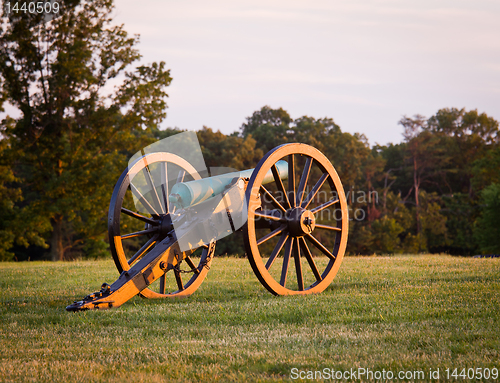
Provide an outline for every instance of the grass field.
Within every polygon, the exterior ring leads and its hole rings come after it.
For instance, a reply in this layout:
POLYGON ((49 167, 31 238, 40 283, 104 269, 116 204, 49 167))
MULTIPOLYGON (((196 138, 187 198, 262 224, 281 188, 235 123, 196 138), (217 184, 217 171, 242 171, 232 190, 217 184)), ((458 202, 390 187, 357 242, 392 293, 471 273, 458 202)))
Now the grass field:
MULTIPOLYGON (((323 294, 304 297, 274 297, 259 284, 246 259, 216 258, 206 280, 198 291, 188 299, 173 301, 146 300, 136 297, 121 307, 110 311, 65 312, 66 305, 98 289, 101 283, 114 281, 118 273, 109 260, 63 263, 0 263, 0 381, 5 382, 110 382, 291 381, 292 367, 301 371, 330 369, 341 370, 364 368, 374 371, 425 371, 425 379, 407 379, 402 381, 429 381, 429 368, 440 370, 440 381, 446 381, 445 368, 500 368, 500 259, 478 259, 423 255, 419 256, 368 257, 347 257, 332 285, 323 294)), ((373 381, 359 376, 357 381, 373 381)))

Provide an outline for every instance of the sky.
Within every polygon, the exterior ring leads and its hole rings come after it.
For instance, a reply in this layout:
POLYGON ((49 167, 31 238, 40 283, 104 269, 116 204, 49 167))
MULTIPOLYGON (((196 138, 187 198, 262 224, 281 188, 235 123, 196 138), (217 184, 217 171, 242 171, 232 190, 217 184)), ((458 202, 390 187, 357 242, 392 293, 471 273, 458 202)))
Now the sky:
POLYGON ((402 141, 402 129, 397 122, 404 116, 423 115, 428 117, 445 107, 476 109, 500 121, 500 0, 332 0, 324 1, 266 0, 212 1, 144 0, 115 0, 114 21, 123 25, 130 34, 141 34, 139 49, 143 56, 142 62, 165 61, 174 79, 166 91, 169 95, 167 117, 162 126, 193 130, 206 126, 227 134, 238 130, 248 117, 265 105, 275 108, 283 107, 294 119, 306 115, 316 118, 331 117, 345 132, 365 134, 371 145, 402 141))
POLYGON ((127 32, 141 34, 140 48, 144 62, 165 61, 173 78, 169 93, 167 117, 162 126, 196 130, 204 126, 227 133, 238 130, 247 117, 265 105, 286 109, 293 119, 305 115, 316 118, 331 117, 345 132, 365 134, 371 145, 401 142, 402 129, 398 122, 404 116, 419 114, 429 117, 444 107, 476 109, 500 121, 500 0, 343 0, 315 1, 273 0, 232 1, 116 0, 115 21, 125 24, 127 32))

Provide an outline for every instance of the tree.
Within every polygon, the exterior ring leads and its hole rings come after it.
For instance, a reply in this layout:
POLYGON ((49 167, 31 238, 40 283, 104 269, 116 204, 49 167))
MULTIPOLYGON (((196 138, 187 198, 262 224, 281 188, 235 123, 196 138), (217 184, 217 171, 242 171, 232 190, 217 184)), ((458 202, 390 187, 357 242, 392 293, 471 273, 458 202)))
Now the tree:
POLYGON ((355 188, 364 182, 363 176, 362 165, 370 153, 369 145, 365 136, 357 133, 353 134, 342 132, 339 126, 330 118, 315 119, 306 115, 295 120, 292 130, 293 142, 303 142, 315 147, 324 153, 333 164, 341 179, 345 189, 355 188))
POLYGON ((366 204, 368 225, 373 221, 381 216, 381 211, 375 206, 379 203, 378 192, 375 188, 375 182, 379 181, 383 178, 386 178, 386 186, 383 190, 384 202, 383 208, 385 209, 386 205, 387 191, 388 191, 387 182, 388 177, 384 177, 383 171, 386 161, 380 154, 375 147, 364 160, 362 170, 366 183, 366 191, 369 196, 371 196, 373 192, 378 198, 369 198, 366 204))
POLYGON ((444 250, 457 254, 474 254, 478 249, 477 236, 473 233, 474 223, 478 218, 481 210, 479 200, 482 189, 494 182, 498 182, 498 167, 500 163, 499 149, 500 139, 498 127, 498 122, 484 113, 480 113, 476 110, 470 110, 451 108, 445 108, 440 110, 428 120, 426 129, 439 140, 441 149, 446 160, 446 164, 436 178, 439 188, 444 187, 447 193, 441 192, 443 211, 447 219, 446 223, 448 236, 444 250))
POLYGON ((406 143, 401 143, 399 144, 390 144, 386 146, 375 145, 373 151, 378 152, 385 164, 385 165, 381 172, 382 173, 375 184, 376 188, 381 189, 382 193, 381 197, 380 197, 382 205, 381 210, 382 215, 388 214, 387 204, 388 200, 388 196, 391 190, 400 194, 405 194, 411 187, 412 182, 408 178, 407 174, 401 170, 405 168, 406 143))
POLYGON ((476 253, 478 248, 477 243, 473 234, 474 224, 480 213, 479 202, 476 198, 471 199, 468 193, 454 193, 450 195, 442 195, 441 198, 443 207, 442 213, 446 218, 446 223, 448 240, 446 246, 434 249, 436 250, 445 251, 451 254, 464 255, 470 255, 476 253))
POLYGON ((277 109, 273 109, 268 106, 264 106, 260 110, 253 113, 252 116, 247 118, 247 122, 243 124, 240 129, 243 137, 245 138, 251 135, 256 141, 256 147, 262 149, 265 154, 274 147, 287 142, 294 142, 293 140, 289 141, 290 124, 292 123, 292 119, 286 111, 281 108, 277 109))
POLYGON ((474 229, 474 235, 479 245, 480 250, 483 254, 490 253, 500 253, 500 227, 498 224, 498 218, 500 215, 500 184, 492 184, 481 191, 481 201, 482 205, 480 217, 477 220, 474 229))
POLYGON ((0 156, 1 160, 0 165, 0 261, 12 260, 14 254, 9 251, 15 241, 15 231, 13 227, 15 223, 14 219, 16 215, 16 211, 14 203, 21 199, 21 191, 17 188, 12 188, 7 186, 16 180, 7 160, 4 157, 7 142, 4 140, 0 140, 0 156))
POLYGON ((489 148, 483 156, 472 163, 472 175, 473 173, 472 184, 476 190, 481 190, 493 183, 500 184, 500 146, 497 145, 489 148))
POLYGON ((447 171, 442 173, 442 182, 448 185, 450 193, 467 193, 471 199, 474 196, 472 179, 475 175, 473 163, 485 156, 487 152, 500 145, 499 125, 497 121, 483 113, 479 114, 477 110, 465 111, 465 109, 445 108, 440 110, 429 119, 426 129, 441 139, 441 146, 449 158, 449 165, 447 171))
POLYGON ((372 231, 374 238, 372 245, 372 251, 384 254, 391 254, 400 250, 400 242, 399 235, 404 232, 404 228, 397 222, 395 218, 390 218, 384 215, 384 217, 373 222, 372 227, 372 231))
POLYGON ((363 160, 371 153, 365 136, 356 133, 352 135, 342 131, 332 118, 323 118, 317 119, 306 115, 293 120, 287 112, 281 108, 272 110, 269 106, 265 106, 258 111, 254 112, 240 128, 241 134, 244 138, 251 136, 256 142, 255 146, 265 153, 279 145, 290 142, 299 142, 308 144, 323 152, 332 162, 343 181, 343 185, 354 186, 358 180, 363 180, 362 167, 363 160))
POLYGON ((429 193, 422 191, 420 196, 421 204, 421 214, 420 214, 422 234, 424 238, 425 249, 421 250, 431 251, 440 249, 450 244, 448 239, 447 218, 446 216, 442 214, 441 199, 436 193, 429 193))
POLYGON ((407 158, 409 162, 413 180, 413 184, 404 200, 406 200, 412 191, 414 192, 416 228, 417 237, 421 232, 420 205, 419 197, 422 185, 424 182, 428 181, 438 173, 444 166, 447 158, 443 155, 439 140, 430 132, 426 128, 426 119, 420 115, 416 115, 413 119, 405 116, 399 122, 404 128, 403 136, 407 145, 407 158))
POLYGON ((106 228, 105 213, 113 185, 126 163, 127 155, 152 141, 151 135, 145 134, 145 130, 156 128, 165 116, 165 87, 169 85, 171 78, 163 62, 139 66, 133 72, 124 70, 141 57, 137 50, 138 36, 129 37, 123 26, 113 26, 111 16, 113 0, 70 0, 61 3, 60 17, 46 23, 40 14, 3 14, 0 35, 0 81, 3 98, 20 110, 21 116, 15 120, 9 117, 2 120, 1 128, 12 158, 14 175, 18 179, 24 200, 21 213, 29 225, 41 235, 49 235, 52 260, 62 260, 67 251, 101 237, 106 228), (114 91, 110 87, 111 81, 119 82, 114 91))
POLYGON ((215 132, 210 128, 204 127, 197 134, 203 154, 207 167, 229 167, 238 170, 244 170, 254 168, 264 154, 262 150, 256 148, 256 141, 249 135, 244 138, 234 135, 227 136, 219 131, 215 132))

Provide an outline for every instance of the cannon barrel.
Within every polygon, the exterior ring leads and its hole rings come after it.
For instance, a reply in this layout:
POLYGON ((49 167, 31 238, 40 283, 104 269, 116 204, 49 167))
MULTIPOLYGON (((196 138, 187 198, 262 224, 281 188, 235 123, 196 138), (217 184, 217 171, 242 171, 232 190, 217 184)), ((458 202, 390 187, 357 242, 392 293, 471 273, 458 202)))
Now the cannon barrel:
MULTIPOLYGON (((249 179, 255 169, 249 169, 239 172, 234 172, 198 180, 178 183, 173 186, 169 197, 169 201, 178 208, 184 208, 196 205, 223 192, 231 183, 235 178, 245 178, 249 179)), ((288 162, 281 160, 276 163, 276 167, 279 175, 282 180, 288 179, 288 162)), ((261 184, 266 184, 272 182, 274 178, 270 169, 261 184)))

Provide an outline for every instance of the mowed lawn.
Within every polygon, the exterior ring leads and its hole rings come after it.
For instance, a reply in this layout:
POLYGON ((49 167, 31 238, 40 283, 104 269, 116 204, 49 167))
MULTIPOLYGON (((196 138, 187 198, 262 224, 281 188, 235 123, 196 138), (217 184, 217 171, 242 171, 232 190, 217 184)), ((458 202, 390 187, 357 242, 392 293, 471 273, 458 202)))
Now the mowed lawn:
POLYGON ((182 300, 147 300, 136 297, 118 309, 75 313, 65 312, 66 305, 98 289, 103 281, 113 282, 118 274, 111 260, 52 263, 46 262, 0 263, 0 381, 73 382, 111 382, 290 381, 293 367, 301 371, 330 369, 347 370, 360 367, 373 370, 412 371, 441 368, 440 381, 445 381, 444 368, 499 368, 500 361, 500 259, 481 259, 422 255, 411 256, 346 257, 333 284, 323 294, 301 297, 274 297, 261 286, 246 259, 216 257, 206 280, 192 297, 182 300))

